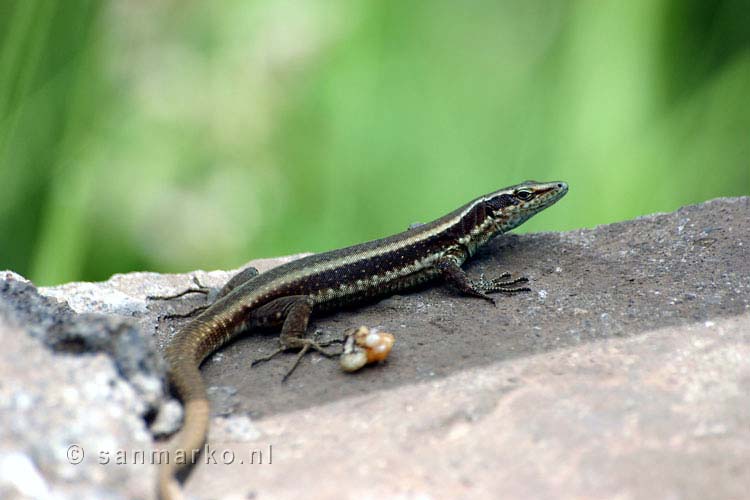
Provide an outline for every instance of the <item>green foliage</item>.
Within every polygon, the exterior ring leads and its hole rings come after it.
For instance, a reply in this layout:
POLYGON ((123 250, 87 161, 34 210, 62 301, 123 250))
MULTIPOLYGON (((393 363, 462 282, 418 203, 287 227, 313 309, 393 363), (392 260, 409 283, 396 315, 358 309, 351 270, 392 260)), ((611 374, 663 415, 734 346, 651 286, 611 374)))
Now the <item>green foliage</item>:
POLYGON ((750 195, 750 4, 741 1, 637 0, 630 2, 563 2, 507 0, 490 2, 272 1, 184 2, 0 1, 0 268, 11 268, 40 284, 107 278, 111 273, 135 270, 180 271, 235 267, 255 257, 330 249, 403 230, 411 222, 429 220, 478 195, 525 179, 566 180, 572 187, 567 199, 522 227, 523 231, 562 230, 611 222, 721 196, 750 195))

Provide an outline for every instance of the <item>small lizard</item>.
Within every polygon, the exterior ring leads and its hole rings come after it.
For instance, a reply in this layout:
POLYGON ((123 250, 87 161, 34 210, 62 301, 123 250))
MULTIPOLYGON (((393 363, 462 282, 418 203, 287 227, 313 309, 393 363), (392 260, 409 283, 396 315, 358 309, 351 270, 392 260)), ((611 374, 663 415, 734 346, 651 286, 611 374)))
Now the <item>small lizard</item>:
POLYGON ((413 288, 439 278, 451 284, 464 294, 496 303, 488 294, 499 292, 511 293, 530 290, 516 285, 529 281, 524 277, 509 281, 507 273, 491 280, 475 282, 461 269, 461 265, 476 252, 477 248, 495 236, 515 228, 537 213, 553 204, 566 194, 568 187, 564 182, 543 183, 528 181, 483 196, 432 222, 416 226, 390 237, 302 258, 258 275, 250 267, 230 280, 213 303, 175 335, 165 350, 171 388, 184 405, 184 425, 168 450, 168 459, 161 466, 159 477, 159 496, 164 499, 181 498, 181 492, 175 474, 194 461, 195 451, 203 446, 208 428, 210 410, 206 390, 198 367, 208 355, 242 332, 259 327, 281 327, 279 350, 265 360, 284 350, 300 350, 292 369, 310 348, 329 355, 315 340, 304 337, 311 314, 334 310, 342 306, 365 302, 413 288))

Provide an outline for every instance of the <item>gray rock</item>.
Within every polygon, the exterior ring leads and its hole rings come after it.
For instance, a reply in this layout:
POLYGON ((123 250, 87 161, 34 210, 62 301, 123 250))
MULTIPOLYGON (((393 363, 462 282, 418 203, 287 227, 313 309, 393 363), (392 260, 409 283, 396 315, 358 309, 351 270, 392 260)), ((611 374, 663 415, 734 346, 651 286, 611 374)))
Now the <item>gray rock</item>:
POLYGON ((118 371, 111 357, 103 353, 79 355, 54 353, 42 344, 41 340, 0 318, 0 410, 0 498, 88 498, 93 499, 148 498, 153 494, 154 468, 136 462, 126 467, 115 467, 102 465, 106 460, 115 461, 118 453, 151 453, 152 441, 144 421, 147 405, 118 371))
MULTIPOLYGON (((377 304, 316 319, 313 326, 329 337, 361 323, 395 333, 397 341, 389 361, 351 375, 341 373, 336 362, 310 355, 286 384, 279 382, 293 356, 282 357, 249 369, 249 361, 276 349, 277 335, 246 335, 209 358, 203 368, 214 407, 208 455, 187 479, 186 490, 200 498, 259 494, 276 497, 345 496, 505 497, 741 498, 750 487, 750 336, 750 197, 717 200, 607 226, 560 233, 509 235, 495 240, 465 267, 471 275, 492 277, 506 270, 529 276, 532 293, 499 298, 497 308, 441 287, 387 299, 377 304)), ((155 300, 148 296, 176 294, 200 284, 217 289, 235 272, 197 272, 187 275, 127 274, 102 283, 75 283, 38 290, 43 295, 66 301, 72 309, 37 294, 31 285, 10 274, 0 281, 0 339, 5 347, 0 374, 0 496, 122 498, 148 497, 152 493, 154 467, 66 463, 65 446, 77 441, 87 450, 119 448, 152 450, 145 423, 158 408, 163 366, 156 353, 188 319, 169 317, 205 304, 205 295, 194 293, 172 300, 155 300)), ((169 402, 151 430, 167 433, 179 423, 179 408, 169 402)), ((294 257, 252 262, 261 272, 294 257)))
MULTIPOLYGON (((116 314, 107 315, 91 313, 76 313, 65 303, 40 294, 30 282, 11 272, 0 273, 0 317, 6 318, 9 323, 22 327, 33 337, 40 340, 55 352, 75 354, 80 353, 104 353, 109 355, 114 362, 117 370, 136 390, 146 405, 146 412, 155 412, 161 403, 162 385, 166 366, 157 351, 151 336, 145 335, 137 328, 135 322, 116 314)), ((85 297, 95 288, 95 284, 79 284, 85 297)), ((104 291, 101 296, 113 297, 104 291)))

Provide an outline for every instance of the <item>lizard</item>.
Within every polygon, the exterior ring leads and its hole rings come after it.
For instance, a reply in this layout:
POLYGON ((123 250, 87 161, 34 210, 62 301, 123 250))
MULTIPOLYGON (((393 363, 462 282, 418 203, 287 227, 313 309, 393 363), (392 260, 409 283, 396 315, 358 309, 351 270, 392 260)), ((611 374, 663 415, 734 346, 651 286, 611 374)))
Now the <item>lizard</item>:
POLYGON ((413 225, 405 231, 392 236, 340 249, 307 256, 259 274, 251 267, 236 275, 221 291, 217 299, 174 335, 165 348, 169 385, 184 407, 183 427, 168 447, 166 459, 160 464, 158 494, 164 500, 182 497, 176 474, 192 464, 198 451, 204 444, 208 430, 210 411, 206 388, 198 368, 206 357, 243 332, 257 328, 281 327, 278 350, 264 360, 286 350, 299 350, 289 375, 305 353, 312 349, 331 357, 321 344, 305 335, 311 315, 333 311, 341 307, 368 302, 399 292, 416 288, 441 278, 463 294, 496 303, 489 294, 498 292, 513 293, 531 290, 517 285, 528 282, 524 276, 507 282, 511 274, 505 273, 494 279, 473 281, 460 266, 481 246, 494 237, 517 227, 534 215, 555 203, 567 193, 568 185, 562 181, 548 182, 526 181, 479 197, 440 218, 425 224, 413 225))

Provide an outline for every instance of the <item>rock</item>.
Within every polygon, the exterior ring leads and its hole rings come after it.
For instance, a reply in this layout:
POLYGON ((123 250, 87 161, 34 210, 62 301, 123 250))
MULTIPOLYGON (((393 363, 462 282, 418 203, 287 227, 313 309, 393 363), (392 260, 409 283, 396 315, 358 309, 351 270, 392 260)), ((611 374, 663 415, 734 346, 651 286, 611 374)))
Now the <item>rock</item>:
POLYGON ((75 355, 50 351, 38 338, 0 318, 0 403, 0 498, 75 498, 104 499, 149 498, 152 494, 155 475, 152 467, 135 462, 127 467, 103 466, 102 461, 114 460, 118 452, 131 453, 136 450, 150 454, 153 442, 143 419, 148 405, 118 371, 111 357, 103 353, 75 355))
MULTIPOLYGON (((0 276, 0 317, 5 317, 13 324, 24 328, 31 336, 40 340, 54 351, 64 353, 104 353, 109 355, 114 362, 117 370, 132 385, 146 405, 144 412, 155 412, 160 404, 163 391, 162 387, 166 366, 155 348, 153 339, 137 328, 134 322, 115 314, 107 316, 101 314, 85 313, 76 314, 66 303, 41 295, 31 283, 14 273, 7 272, 0 276)), ((87 295, 95 288, 95 284, 81 284, 81 288, 87 295)), ((101 296, 113 297, 104 291, 101 296)))
POLYGON ((212 446, 235 461, 199 465, 185 487, 200 498, 236 494, 296 498, 313 488, 315 497, 428 498, 680 498, 744 498, 750 484, 750 404, 750 314, 703 324, 663 328, 624 338, 611 338, 459 371, 443 376, 372 391, 309 407, 276 413, 254 422, 261 435, 246 442, 216 438, 212 446), (263 452, 274 461, 248 465, 250 454, 263 452))
MULTIPOLYGON (((350 376, 341 372, 336 362, 311 354, 286 383, 280 382, 294 356, 283 356, 249 369, 249 361, 276 349, 277 335, 247 335, 210 357, 202 367, 213 403, 208 453, 188 478, 185 490, 198 498, 264 496, 355 496, 496 497, 558 498, 563 497, 743 497, 750 486, 750 338, 750 197, 717 200, 615 224, 567 232, 503 236, 485 247, 466 267, 470 275, 492 277, 507 270, 530 278, 531 293, 499 298, 497 308, 440 286, 316 319, 312 327, 331 335, 362 324, 393 332, 398 339, 388 361, 350 376)), ((146 426, 158 408, 166 408, 150 430, 166 434, 179 423, 179 408, 160 399, 163 366, 157 352, 187 320, 168 317, 205 304, 205 294, 191 293, 174 300, 156 300, 148 296, 176 294, 203 284, 218 289, 235 271, 196 272, 186 275, 120 274, 103 283, 75 283, 37 290, 15 274, 0 280, 0 340, 4 346, 0 368, 0 496, 120 498, 147 497, 153 493, 154 468, 147 464, 116 467, 85 461, 103 449, 153 450, 146 426), (69 465, 65 447, 76 442, 88 452, 83 464, 69 465)), ((251 262, 262 271, 294 257, 251 262)))

